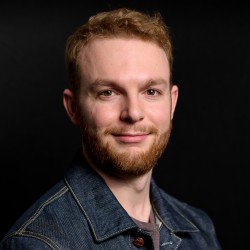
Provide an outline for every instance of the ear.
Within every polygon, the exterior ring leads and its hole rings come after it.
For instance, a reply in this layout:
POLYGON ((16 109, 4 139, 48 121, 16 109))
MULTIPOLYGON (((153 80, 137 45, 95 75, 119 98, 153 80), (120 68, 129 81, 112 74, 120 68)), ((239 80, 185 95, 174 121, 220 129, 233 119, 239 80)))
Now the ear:
POLYGON ((78 107, 74 97, 74 95, 72 91, 68 89, 65 89, 63 93, 63 103, 67 113, 69 117, 74 125, 79 125, 80 122, 79 119, 78 107))
POLYGON ((171 89, 171 120, 173 119, 174 113, 176 107, 178 96, 178 87, 175 85, 173 85, 171 89))

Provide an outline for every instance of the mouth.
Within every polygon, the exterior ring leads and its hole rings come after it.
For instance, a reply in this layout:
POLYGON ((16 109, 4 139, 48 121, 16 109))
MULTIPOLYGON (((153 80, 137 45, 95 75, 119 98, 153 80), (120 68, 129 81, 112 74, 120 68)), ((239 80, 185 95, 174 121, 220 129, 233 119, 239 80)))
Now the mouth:
POLYGON ((141 132, 138 132, 134 133, 129 133, 113 134, 113 135, 116 139, 117 140, 122 143, 140 143, 144 141, 149 135, 149 133, 141 132))

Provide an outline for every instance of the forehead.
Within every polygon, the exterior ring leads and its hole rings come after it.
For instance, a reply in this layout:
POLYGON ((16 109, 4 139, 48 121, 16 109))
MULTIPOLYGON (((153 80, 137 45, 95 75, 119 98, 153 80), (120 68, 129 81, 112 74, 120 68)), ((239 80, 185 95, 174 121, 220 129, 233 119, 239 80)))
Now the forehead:
POLYGON ((80 74, 81 78, 93 81, 97 78, 103 77, 108 78, 133 78, 162 78, 168 81, 169 79, 170 72, 168 59, 165 51, 156 44, 151 42, 133 38, 107 38, 99 39, 99 38, 92 41, 81 50, 79 57, 79 62, 78 60, 80 74))

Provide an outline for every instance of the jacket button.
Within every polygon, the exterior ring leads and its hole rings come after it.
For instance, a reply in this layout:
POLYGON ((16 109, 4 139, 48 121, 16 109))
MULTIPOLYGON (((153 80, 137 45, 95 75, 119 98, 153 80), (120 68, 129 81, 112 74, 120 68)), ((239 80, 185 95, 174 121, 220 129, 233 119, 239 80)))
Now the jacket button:
POLYGON ((139 237, 137 237, 133 242, 134 245, 139 248, 143 246, 144 245, 144 241, 143 238, 139 237))

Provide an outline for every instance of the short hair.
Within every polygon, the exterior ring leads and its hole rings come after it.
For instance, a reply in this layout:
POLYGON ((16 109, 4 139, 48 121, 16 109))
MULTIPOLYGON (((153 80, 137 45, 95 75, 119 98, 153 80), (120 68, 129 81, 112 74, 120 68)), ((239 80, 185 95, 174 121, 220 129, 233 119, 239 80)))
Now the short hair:
POLYGON ((164 50, 168 58, 170 69, 170 84, 172 84, 172 67, 173 61, 172 44, 170 36, 169 28, 164 21, 163 18, 159 12, 155 12, 154 14, 149 14, 125 8, 121 8, 109 11, 97 13, 96 15, 90 17, 86 23, 76 29, 76 30, 73 34, 69 36, 66 42, 65 61, 70 86, 74 92, 78 92, 80 85, 80 81, 78 65, 78 57, 81 49, 91 41, 97 38, 117 38, 115 37, 137 38, 146 41, 154 42, 156 44, 164 50))

